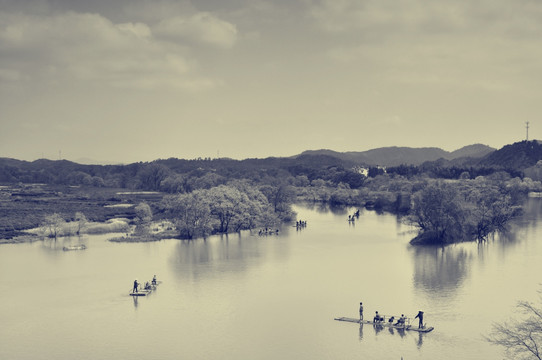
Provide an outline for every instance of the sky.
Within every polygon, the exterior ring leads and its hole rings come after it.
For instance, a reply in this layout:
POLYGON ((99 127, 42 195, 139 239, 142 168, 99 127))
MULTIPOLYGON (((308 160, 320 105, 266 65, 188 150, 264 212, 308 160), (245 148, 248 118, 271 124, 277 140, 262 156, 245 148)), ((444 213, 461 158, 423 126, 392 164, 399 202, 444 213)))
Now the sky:
POLYGON ((437 147, 450 151, 478 142, 496 148, 526 139, 529 121, 529 139, 540 139, 539 113, 542 106, 542 5, 539 0, 197 0, 0 0, 0 156, 32 161, 41 158, 123 163, 170 158, 227 157, 238 159, 296 155, 306 150, 363 151, 386 146, 437 147))

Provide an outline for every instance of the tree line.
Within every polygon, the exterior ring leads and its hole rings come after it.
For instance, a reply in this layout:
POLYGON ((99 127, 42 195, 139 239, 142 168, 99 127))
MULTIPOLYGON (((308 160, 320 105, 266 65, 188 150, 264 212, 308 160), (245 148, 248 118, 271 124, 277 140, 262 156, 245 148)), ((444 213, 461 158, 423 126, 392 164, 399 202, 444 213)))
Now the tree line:
POLYGON ((166 217, 172 219, 181 238, 189 239, 207 236, 211 234, 236 232, 261 227, 266 228, 277 227, 284 221, 291 221, 295 218, 291 206, 293 195, 286 186, 272 186, 256 187, 242 181, 236 181, 225 185, 221 185, 207 189, 200 189, 187 193, 182 193, 166 196, 163 201, 162 209, 165 211, 166 217))
POLYGON ((232 179, 245 179, 261 185, 277 179, 284 180, 291 185, 306 186, 322 181, 333 186, 345 185, 352 189, 358 189, 364 187, 367 180, 386 174, 393 176, 400 176, 408 178, 423 177, 453 179, 466 178, 474 179, 479 176, 488 176, 497 172, 506 172, 512 177, 524 177, 519 170, 483 166, 461 165, 447 166, 438 162, 426 163, 418 166, 406 165, 384 168, 348 162, 331 156, 313 155, 296 158, 278 158, 235 160, 229 159, 204 159, 186 160, 173 158, 144 163, 142 162, 124 165, 83 165, 64 160, 54 161, 41 159, 31 162, 0 158, 0 183, 36 183, 121 188, 154 191, 162 191, 170 193, 189 192, 198 189, 206 189, 223 184, 232 179))
POLYGON ((447 243, 465 240, 483 240, 491 233, 505 229, 507 222, 519 214, 520 204, 528 192, 542 190, 540 182, 526 178, 517 170, 476 166, 444 166, 440 162, 426 163, 419 166, 405 165, 387 168, 362 166, 345 162, 336 158, 320 156, 305 156, 301 159, 279 158, 238 160, 224 159, 203 159, 189 160, 171 159, 125 165, 82 165, 64 161, 50 161, 42 160, 30 163, 0 158, 0 182, 38 182, 69 185, 120 188, 136 190, 158 191, 167 194, 161 204, 152 204, 159 216, 175 219, 180 237, 191 238, 217 233, 227 233, 261 226, 268 227, 292 219, 291 204, 296 201, 313 201, 339 205, 363 206, 404 215, 420 232, 413 241, 417 243, 447 243))

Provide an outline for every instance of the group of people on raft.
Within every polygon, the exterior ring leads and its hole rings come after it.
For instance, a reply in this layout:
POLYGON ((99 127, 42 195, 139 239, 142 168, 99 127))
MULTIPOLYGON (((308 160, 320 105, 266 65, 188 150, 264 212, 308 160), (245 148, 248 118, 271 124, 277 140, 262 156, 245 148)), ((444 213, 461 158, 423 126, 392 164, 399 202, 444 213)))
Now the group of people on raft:
MULTIPOLYGON (((150 282, 149 281, 145 282, 145 284, 143 288, 143 290, 152 290, 152 286, 158 285, 157 284, 157 279, 155 274, 150 282)), ((132 292, 134 293, 138 292, 138 290, 141 285, 141 283, 139 283, 137 279, 135 280, 134 281, 133 288, 132 292)))
MULTIPOLYGON (((404 314, 400 314, 402 315, 396 320, 398 321, 394 323, 395 319, 395 316, 391 316, 388 320, 388 324, 393 326, 404 327, 406 324, 407 316, 406 318, 404 314)), ((381 324, 385 323, 385 317, 380 315, 377 310, 373 319, 373 324, 381 324)), ((423 320, 423 316, 424 312, 420 310, 414 319, 419 318, 419 323, 418 328, 420 329, 424 328, 423 320)), ((361 301, 360 304, 359 312, 360 318, 360 322, 363 321, 363 305, 361 301)))
POLYGON ((348 215, 348 221, 351 222, 355 221, 356 217, 358 220, 360 215, 360 211, 358 208, 354 213, 353 215, 348 215))
POLYGON ((303 228, 307 226, 307 221, 299 220, 300 221, 296 221, 296 228, 303 228))
POLYGON ((279 229, 275 229, 267 228, 267 227, 264 229, 260 229, 258 234, 260 235, 258 236, 269 235, 278 235, 279 233, 279 229))

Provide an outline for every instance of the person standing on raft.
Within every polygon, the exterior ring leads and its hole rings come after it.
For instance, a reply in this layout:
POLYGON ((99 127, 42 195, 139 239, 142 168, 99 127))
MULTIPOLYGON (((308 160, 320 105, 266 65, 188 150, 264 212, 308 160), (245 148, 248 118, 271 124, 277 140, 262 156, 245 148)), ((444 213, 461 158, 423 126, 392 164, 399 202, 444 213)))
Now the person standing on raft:
POLYGON ((134 293, 138 292, 138 288, 139 284, 137 280, 138 279, 134 280, 133 290, 133 294, 134 293))
POLYGON ((363 307, 362 302, 360 302, 359 313, 360 317, 360 321, 363 321, 363 307))
POLYGON ((424 327, 423 324, 423 316, 424 312, 423 311, 419 311, 417 315, 416 315, 414 319, 419 318, 419 327, 417 328, 422 329, 424 327))

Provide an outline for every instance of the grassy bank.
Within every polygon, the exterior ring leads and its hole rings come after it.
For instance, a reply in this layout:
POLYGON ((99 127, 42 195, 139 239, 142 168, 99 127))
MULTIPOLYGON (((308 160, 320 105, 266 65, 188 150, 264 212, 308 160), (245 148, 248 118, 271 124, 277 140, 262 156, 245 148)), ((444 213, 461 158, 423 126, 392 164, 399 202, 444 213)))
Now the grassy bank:
MULTIPOLYGON (((124 218, 131 220, 135 215, 134 206, 143 200, 152 205, 162 200, 162 193, 130 193, 123 189, 59 186, 38 184, 26 185, 6 185, 0 186, 0 243, 4 243, 8 240, 16 238, 27 239, 34 239, 27 231, 39 227, 47 216, 57 213, 66 221, 73 221, 76 212, 82 212, 90 223, 104 223, 112 219, 124 218)), ((106 231, 98 226, 93 230, 89 227, 89 233, 93 231, 101 232, 106 231)), ((16 242, 21 240, 16 239, 10 242, 16 242)))

